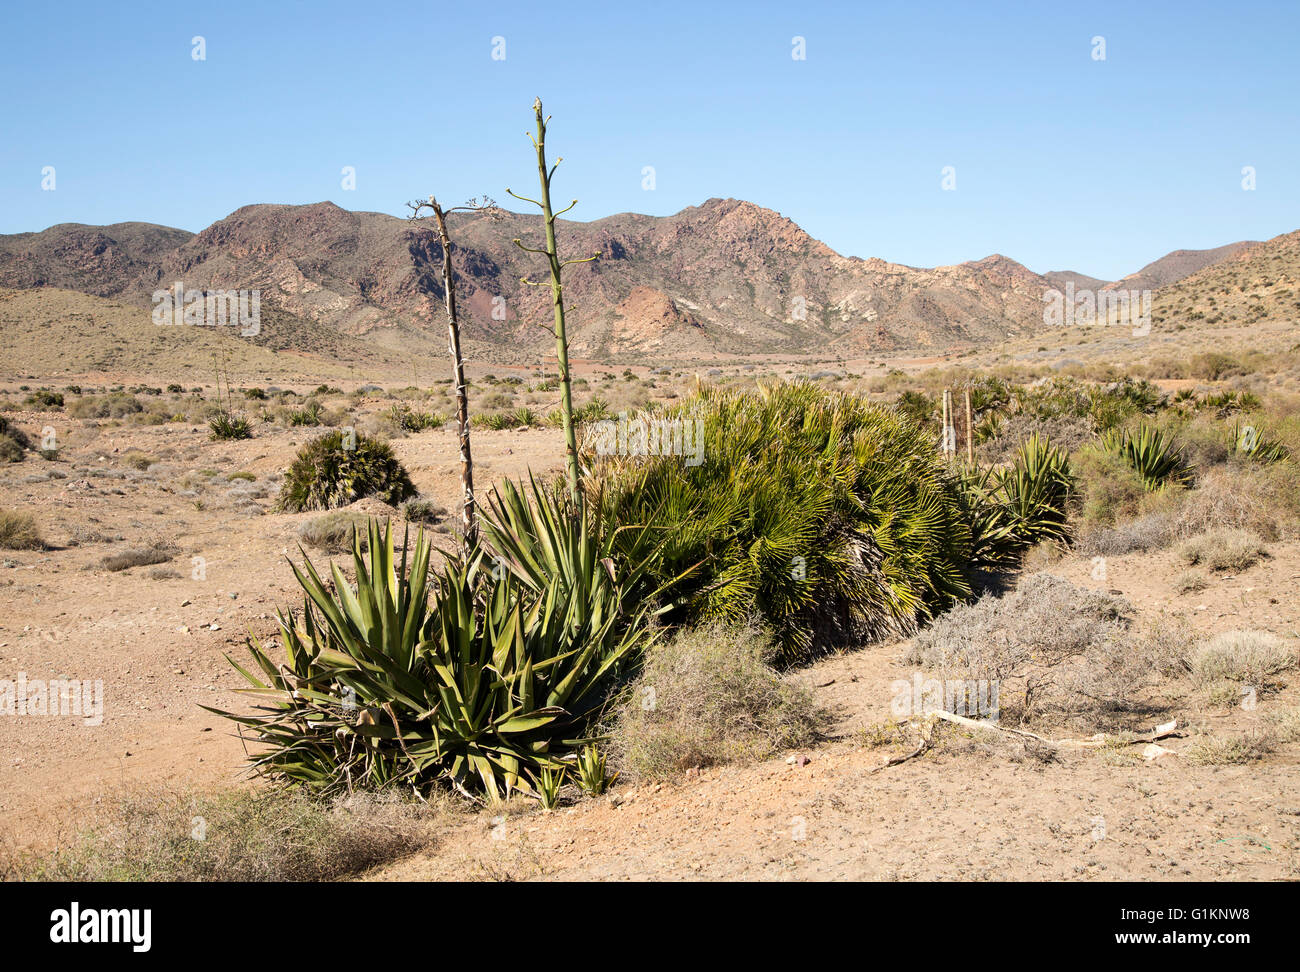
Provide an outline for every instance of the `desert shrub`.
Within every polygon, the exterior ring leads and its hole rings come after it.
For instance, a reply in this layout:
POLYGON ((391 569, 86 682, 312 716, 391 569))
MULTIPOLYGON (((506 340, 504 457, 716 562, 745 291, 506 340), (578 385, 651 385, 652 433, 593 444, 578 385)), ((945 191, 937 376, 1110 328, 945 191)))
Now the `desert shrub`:
POLYGON ((0 549, 20 550, 44 548, 44 543, 34 515, 20 511, 0 511, 0 549))
POLYGON ((755 616, 771 629, 786 659, 800 658, 829 645, 913 629, 916 621, 969 594, 970 530, 954 479, 948 472, 932 438, 889 408, 799 382, 760 387, 752 392, 706 388, 691 399, 654 415, 630 417, 627 449, 606 441, 614 430, 599 425, 584 432, 582 461, 592 470, 586 486, 608 522, 649 527, 648 531, 622 534, 621 549, 634 561, 629 544, 653 537, 655 573, 661 584, 680 577, 664 617, 675 625, 717 620, 740 625, 755 616), (655 452, 680 454, 647 455, 650 429, 662 430, 655 452))
POLYGON ((764 659, 774 650, 770 639, 754 629, 713 625, 684 631, 647 651, 643 666, 617 708, 612 727, 611 751, 619 768, 634 777, 655 779, 673 776, 689 768, 742 760, 763 759, 785 749, 813 744, 827 721, 807 687, 785 681, 764 659))
POLYGON ((1300 707, 1293 706, 1287 709, 1267 712, 1264 717, 1270 731, 1275 737, 1278 743, 1283 744, 1300 741, 1300 707))
POLYGON ((1167 548, 1175 539, 1175 518, 1171 513, 1159 512, 1149 514, 1108 527, 1096 528, 1081 534, 1074 547, 1080 554, 1114 556, 1137 552, 1148 552, 1167 548))
POLYGON ((77 418, 121 418, 144 411, 144 405, 132 395, 120 392, 114 392, 104 395, 83 397, 71 403, 67 410, 70 415, 77 418))
POLYGON ((1193 377, 1214 381, 1227 377, 1244 374, 1245 370, 1235 358, 1219 352, 1206 352, 1195 355, 1190 359, 1188 370, 1193 377))
POLYGON ((100 563, 107 570, 115 572, 138 566, 154 565, 172 560, 175 554, 175 546, 163 543, 153 543, 146 546, 138 547, 105 556, 100 563))
POLYGON ((904 656, 904 662, 937 671, 944 679, 987 680, 999 686, 998 706, 1001 716, 1027 723, 1051 714, 1094 720, 1103 713, 1139 708, 1139 693, 1158 673, 1130 629, 1131 607, 1121 600, 1081 587, 1049 574, 1036 574, 1024 579, 1014 591, 1002 598, 989 594, 972 603, 958 606, 917 634, 904 656))
POLYGON ((21 461, 24 451, 32 448, 30 440, 23 431, 10 423, 4 416, 0 415, 0 458, 9 461, 21 461), (16 450, 16 458, 12 455, 7 456, 3 454, 6 445, 9 450, 16 450))
POLYGON ((1095 445, 1088 445, 1081 450, 1074 466, 1078 480, 1082 523, 1091 528, 1112 526, 1119 520, 1131 518, 1137 515, 1146 491, 1140 476, 1122 458, 1095 445))
POLYGON ((1297 487, 1295 469, 1290 463, 1273 466, 1217 469, 1205 476, 1194 490, 1187 492, 1176 510, 1175 533, 1183 538, 1218 527, 1248 530, 1267 540, 1277 539, 1287 526, 1292 532, 1300 521, 1300 491, 1297 487))
POLYGON ((0 462, 20 462, 25 460, 25 452, 23 446, 12 436, 0 432, 0 462))
POLYGON ((354 534, 363 551, 367 548, 367 534, 366 527, 369 518, 364 515, 342 511, 333 511, 303 523, 298 529, 298 536, 307 545, 334 553, 346 553, 352 549, 354 534))
POLYGON ((1180 575, 1174 585, 1174 589, 1180 594, 1187 594, 1200 592, 1209 586, 1209 581, 1205 575, 1197 571, 1187 571, 1180 575))
POLYGON ((1034 435, 1050 441, 1053 445, 1072 453, 1092 438, 1092 425, 1088 419, 1071 415, 1065 415, 1042 418, 1026 414, 1011 416, 989 427, 990 435, 976 447, 977 457, 984 463, 994 464, 1012 461, 1023 442, 1034 435))
POLYGON ((331 509, 347 505, 365 496, 373 495, 394 506, 417 493, 405 469, 394 455, 388 443, 359 434, 350 443, 341 431, 331 431, 309 441, 302 446, 286 474, 279 498, 280 509, 297 512, 331 509))
POLYGON ((475 403, 478 409, 490 411, 508 409, 513 406, 514 396, 512 392, 502 391, 494 391, 480 397, 475 403))
POLYGON ((1230 528, 1215 528, 1185 540, 1177 549, 1178 556, 1189 566, 1203 566, 1213 571, 1244 570, 1256 563, 1264 553, 1264 547, 1257 536, 1249 531, 1230 528))
POLYGON ((64 398, 62 394, 45 389, 40 389, 25 398, 25 403, 40 409, 47 409, 62 408, 64 404, 64 398))
POLYGON ((1239 765, 1257 761, 1272 752, 1276 745, 1276 739, 1272 733, 1265 729, 1248 731, 1238 735, 1205 734, 1198 737, 1183 751, 1184 758, 1197 765, 1239 765))
POLYGON ((395 860, 430 844, 434 812, 414 801, 362 794, 331 801, 313 800, 304 792, 261 790, 204 795, 174 791, 129 795, 116 801, 66 847, 45 858, 30 857, 13 861, 5 877, 47 881, 226 881, 239 882, 331 880, 354 875, 368 868, 395 860), (196 839, 192 828, 202 826, 202 839, 196 839))
POLYGON ((406 502, 402 507, 403 515, 408 521, 425 524, 436 524, 446 517, 448 511, 431 500, 413 499, 406 502))
POLYGON ((1265 631, 1227 631, 1213 636, 1200 644, 1189 654, 1189 664, 1194 680, 1202 686, 1224 680, 1262 687, 1274 676, 1297 665, 1297 651, 1294 643, 1265 631))
POLYGON ((146 470, 157 460, 140 451, 132 449, 123 454, 121 458, 123 463, 134 469, 142 471, 146 470))

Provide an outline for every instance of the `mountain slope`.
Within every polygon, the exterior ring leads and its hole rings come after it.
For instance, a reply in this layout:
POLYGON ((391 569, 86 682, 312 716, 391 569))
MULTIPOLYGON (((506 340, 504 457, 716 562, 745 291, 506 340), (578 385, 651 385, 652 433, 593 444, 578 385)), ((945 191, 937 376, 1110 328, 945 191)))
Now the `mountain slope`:
POLYGON ((1206 268, 1230 259, 1250 247, 1257 245, 1257 241, 1241 241, 1215 248, 1202 250, 1175 250, 1145 266, 1138 271, 1108 285, 1107 289, 1142 290, 1157 290, 1182 280, 1206 268))
POLYGON ((1240 249, 1229 258, 1206 268, 1159 291, 1153 302, 1153 321, 1154 325, 1170 324, 1248 327, 1259 324, 1288 324, 1300 320, 1300 229, 1260 243, 1254 243, 1240 249))

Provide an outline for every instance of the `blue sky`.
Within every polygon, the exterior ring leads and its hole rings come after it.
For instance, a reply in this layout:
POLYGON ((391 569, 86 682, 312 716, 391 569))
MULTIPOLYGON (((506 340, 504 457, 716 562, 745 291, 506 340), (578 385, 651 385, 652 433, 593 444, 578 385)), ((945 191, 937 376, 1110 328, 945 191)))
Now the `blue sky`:
POLYGON ((525 133, 536 94, 554 116, 548 147, 566 158, 554 185, 559 198, 582 200, 572 216, 589 220, 626 210, 663 215, 718 195, 744 198, 779 211, 841 253, 929 267, 1003 253, 1040 272, 1066 268, 1114 279, 1172 250, 1267 238, 1300 226, 1300 3, 680 3, 612 4, 328 2, 124 3, 5 3, 0 25, 0 233, 22 232, 64 222, 149 221, 198 230, 246 203, 333 201, 346 208, 404 214, 404 201, 433 192, 446 201, 533 189, 536 175, 525 133), (1242 167, 1255 167, 1256 190, 1242 190, 1242 167), (943 167, 955 167, 956 190, 941 189, 943 167), (355 167, 356 189, 341 188, 343 166, 355 167), (1093 60, 1093 36, 1105 37, 1106 60, 1093 60), (795 36, 806 38, 806 60, 791 58, 795 36), (204 37, 206 60, 192 59, 194 36, 204 37), (45 166, 54 166, 55 190, 41 189, 45 166), (505 60, 493 60, 493 37, 505 38, 505 60), (654 166, 655 189, 642 188, 645 166, 654 166))

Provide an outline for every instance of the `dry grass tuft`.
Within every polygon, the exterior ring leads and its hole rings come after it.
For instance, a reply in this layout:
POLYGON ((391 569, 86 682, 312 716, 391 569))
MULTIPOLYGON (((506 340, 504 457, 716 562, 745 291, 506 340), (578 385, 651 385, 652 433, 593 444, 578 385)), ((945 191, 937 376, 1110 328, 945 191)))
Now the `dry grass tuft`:
POLYGON ((764 661, 772 649, 770 639, 754 630, 716 625, 681 632, 647 651, 644 665, 617 711, 612 729, 611 753, 624 773, 641 778, 666 778, 690 768, 741 760, 763 759, 785 749, 812 744, 827 723, 827 714, 818 708, 808 687, 787 682, 764 661))
POLYGON ((1256 534, 1243 530, 1232 528, 1216 528, 1192 537, 1180 544, 1177 551, 1180 558, 1190 566, 1203 566, 1213 571, 1245 570, 1259 561, 1266 551, 1256 534))
POLYGON ((0 878, 51 881, 318 881, 342 878, 413 853, 431 843, 437 811, 394 796, 359 795, 334 803, 319 802, 296 790, 255 790, 206 795, 172 791, 123 797, 68 846, 42 858, 12 854, 0 859, 0 878))
POLYGON ((1190 654, 1189 661, 1193 679, 1204 687, 1224 680, 1263 687, 1271 677, 1297 666, 1297 655, 1295 645, 1282 638, 1264 631, 1228 631, 1215 635, 1200 645, 1190 654))
POLYGON ((0 511, 0 549, 21 550, 34 550, 43 549, 45 545, 34 516, 21 511, 0 511))

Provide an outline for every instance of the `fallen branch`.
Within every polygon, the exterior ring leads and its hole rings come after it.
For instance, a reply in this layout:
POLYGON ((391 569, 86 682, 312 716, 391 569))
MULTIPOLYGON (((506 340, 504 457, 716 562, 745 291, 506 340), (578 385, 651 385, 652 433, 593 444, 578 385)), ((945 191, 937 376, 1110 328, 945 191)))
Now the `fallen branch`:
MULTIPOLYGON (((1053 740, 1025 730, 1002 726, 989 722, 972 719, 940 710, 935 710, 928 714, 938 719, 970 728, 987 729, 1033 739, 1057 747, 1097 748, 1114 741, 1114 737, 1108 737, 1103 732, 1084 740, 1078 739, 1053 740)), ((1150 744, 1160 739, 1180 735, 1177 731, 1177 721, 1173 721, 1157 726, 1149 736, 1119 741, 1127 745, 1140 744, 1150 744)))

